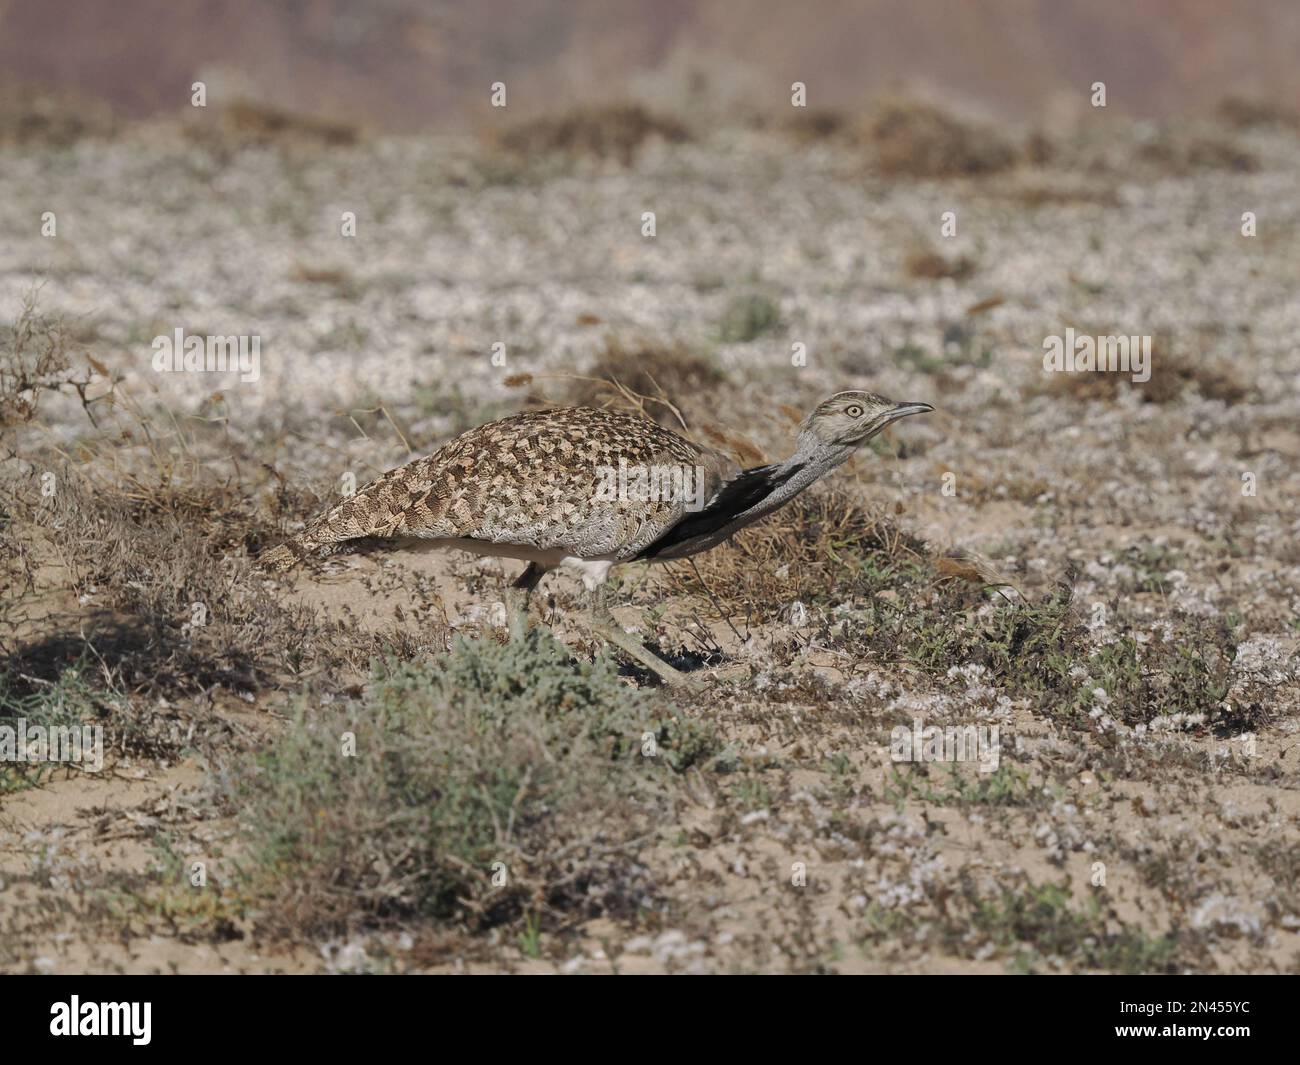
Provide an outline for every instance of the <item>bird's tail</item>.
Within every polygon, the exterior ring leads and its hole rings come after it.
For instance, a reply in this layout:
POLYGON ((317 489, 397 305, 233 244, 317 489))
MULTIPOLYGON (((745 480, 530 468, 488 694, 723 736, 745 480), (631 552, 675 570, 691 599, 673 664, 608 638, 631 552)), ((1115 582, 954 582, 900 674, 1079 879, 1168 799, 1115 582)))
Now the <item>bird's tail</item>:
POLYGON ((263 568, 272 571, 285 571, 324 549, 332 550, 344 542, 366 537, 386 537, 405 527, 410 507, 423 494, 427 495, 430 485, 424 462, 416 462, 388 472, 337 503, 300 533, 262 554, 258 561, 263 568))
POLYGON ((313 539, 304 534, 286 541, 262 553, 257 560, 258 566, 270 572, 280 572, 289 570, 322 546, 319 542, 313 542, 313 539))
POLYGON ((305 530, 261 554, 256 561, 265 571, 280 572, 289 570, 310 556, 326 553, 341 541, 354 538, 355 534, 337 519, 340 507, 336 506, 319 519, 309 524, 305 530))
POLYGON ((271 572, 290 570, 306 558, 333 550, 343 542, 373 535, 385 535, 391 531, 392 517, 389 507, 379 508, 374 497, 377 488, 382 491, 384 483, 382 478, 339 502, 300 533, 259 556, 258 565, 271 572))

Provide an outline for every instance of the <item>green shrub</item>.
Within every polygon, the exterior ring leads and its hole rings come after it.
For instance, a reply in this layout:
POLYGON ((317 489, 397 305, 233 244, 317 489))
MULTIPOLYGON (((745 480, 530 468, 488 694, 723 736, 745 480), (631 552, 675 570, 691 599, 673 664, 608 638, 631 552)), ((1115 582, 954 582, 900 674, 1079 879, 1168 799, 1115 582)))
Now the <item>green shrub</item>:
POLYGON ((664 822, 676 783, 672 773, 704 755, 698 726, 656 720, 653 697, 623 684, 609 661, 575 662, 547 628, 537 627, 509 643, 461 639, 437 662, 378 664, 363 698, 323 710, 302 706, 288 732, 255 761, 242 763, 231 773, 231 796, 242 803, 251 843, 241 865, 250 893, 263 901, 264 924, 277 932, 319 934, 418 918, 478 926, 568 914, 636 911, 650 896, 636 848, 664 822), (355 736, 355 756, 342 753, 348 732, 355 736))
POLYGON ((1227 624, 1174 615, 1166 631, 1146 638, 1117 617, 1113 640, 1097 641, 1071 606, 1069 586, 1062 586, 1038 602, 997 603, 996 608, 981 615, 962 605, 966 592, 954 590, 929 602, 900 606, 876 597, 848 629, 851 644, 901 659, 940 679, 955 665, 979 665, 987 669, 987 681, 1009 697, 1028 697, 1038 713, 1075 727, 1087 725, 1090 712, 1100 705, 1112 718, 1131 727, 1162 717, 1203 715, 1205 724, 1219 733, 1238 732, 1260 726, 1267 716, 1263 708, 1252 704, 1236 707, 1230 716, 1223 706, 1236 647, 1227 624))
POLYGON ((720 326, 720 338, 727 343, 747 343, 780 327, 781 319, 778 305, 768 296, 756 292, 736 297, 728 304, 720 326))
MULTIPOLYGON (((41 729, 47 737, 57 730, 94 726, 104 717, 118 708, 123 699, 118 693, 99 690, 87 678, 84 663, 64 669, 55 680, 42 682, 37 686, 13 673, 0 670, 0 726, 15 729, 15 743, 20 735, 19 720, 25 722, 26 734, 33 737, 35 729, 41 729)), ((67 767, 59 761, 33 761, 0 759, 0 795, 43 783, 54 771, 67 767)), ((87 762, 93 761, 87 753, 87 762)))

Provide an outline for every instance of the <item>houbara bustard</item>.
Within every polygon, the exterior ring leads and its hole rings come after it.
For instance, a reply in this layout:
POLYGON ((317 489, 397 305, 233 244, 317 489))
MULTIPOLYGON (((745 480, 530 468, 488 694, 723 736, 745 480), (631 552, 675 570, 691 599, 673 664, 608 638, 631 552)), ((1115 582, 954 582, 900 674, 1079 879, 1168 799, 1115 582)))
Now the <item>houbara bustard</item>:
POLYGON ((296 537, 262 554, 261 563, 270 570, 287 570, 309 556, 350 540, 377 537, 422 547, 453 548, 529 562, 508 598, 516 611, 545 573, 558 567, 577 574, 590 594, 592 631, 623 650, 671 684, 689 679, 625 632, 608 613, 604 586, 611 566, 634 561, 670 561, 705 551, 780 507, 851 456, 856 449, 897 419, 934 409, 926 403, 897 403, 868 392, 845 390, 821 402, 800 425, 794 453, 785 461, 744 470, 722 453, 689 440, 648 419, 604 409, 574 407, 522 413, 469 430, 430 455, 387 472, 335 506, 296 537))

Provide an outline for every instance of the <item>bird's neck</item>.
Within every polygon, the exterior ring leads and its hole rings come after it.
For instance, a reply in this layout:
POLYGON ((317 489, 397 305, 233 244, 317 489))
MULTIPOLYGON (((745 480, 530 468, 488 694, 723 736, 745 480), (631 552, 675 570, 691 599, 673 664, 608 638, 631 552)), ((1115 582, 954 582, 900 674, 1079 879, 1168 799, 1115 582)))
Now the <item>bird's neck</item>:
POLYGON ((760 503, 762 514, 769 513, 783 505, 832 470, 841 465, 857 450, 852 446, 829 444, 819 440, 809 434, 800 433, 795 452, 788 458, 774 467, 773 480, 779 482, 779 486, 760 503))
POLYGON ((846 462, 857 451, 854 445, 829 443, 821 440, 809 433, 800 433, 797 439, 795 452, 779 466, 788 469, 798 468, 791 480, 799 480, 801 475, 808 478, 801 483, 806 486, 846 462))
POLYGON ((801 433, 794 454, 782 462, 745 471, 731 482, 743 486, 740 495, 751 502, 743 509, 731 510, 739 501, 731 498, 711 515, 706 511, 703 522, 689 519, 680 523, 690 529, 670 546, 652 556, 663 560, 690 555, 722 542, 738 530, 770 514, 850 457, 855 448, 825 444, 808 434, 801 433))

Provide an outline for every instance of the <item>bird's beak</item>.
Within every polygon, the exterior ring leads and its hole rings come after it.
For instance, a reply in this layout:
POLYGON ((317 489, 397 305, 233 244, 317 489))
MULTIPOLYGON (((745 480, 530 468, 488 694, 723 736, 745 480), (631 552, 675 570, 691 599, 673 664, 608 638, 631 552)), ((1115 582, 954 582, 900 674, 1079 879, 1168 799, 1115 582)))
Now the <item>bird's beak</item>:
POLYGON ((919 402, 911 402, 907 403, 900 403, 886 413, 885 425, 905 417, 916 414, 931 412, 935 409, 929 404, 919 402))

